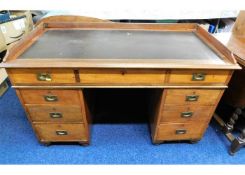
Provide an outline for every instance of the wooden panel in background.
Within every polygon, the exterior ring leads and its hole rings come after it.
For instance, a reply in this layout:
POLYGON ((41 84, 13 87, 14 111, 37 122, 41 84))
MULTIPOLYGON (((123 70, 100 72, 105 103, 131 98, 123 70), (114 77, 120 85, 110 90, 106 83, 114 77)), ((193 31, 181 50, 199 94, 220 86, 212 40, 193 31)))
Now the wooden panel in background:
POLYGON ((233 29, 232 33, 239 36, 243 36, 244 38, 245 34, 245 19, 244 21, 245 17, 245 10, 241 10, 238 15, 235 23, 233 29))

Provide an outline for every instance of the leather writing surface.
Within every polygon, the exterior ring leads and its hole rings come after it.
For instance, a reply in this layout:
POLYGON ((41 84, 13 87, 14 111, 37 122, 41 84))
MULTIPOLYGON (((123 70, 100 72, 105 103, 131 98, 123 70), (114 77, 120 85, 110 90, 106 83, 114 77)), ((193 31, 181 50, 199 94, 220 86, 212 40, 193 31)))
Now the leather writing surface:
POLYGON ((207 60, 207 62, 216 63, 223 63, 222 59, 203 42, 192 32, 177 32, 155 31, 110 30, 51 30, 46 32, 26 51, 19 58, 63 58, 110 59, 176 59, 207 60))

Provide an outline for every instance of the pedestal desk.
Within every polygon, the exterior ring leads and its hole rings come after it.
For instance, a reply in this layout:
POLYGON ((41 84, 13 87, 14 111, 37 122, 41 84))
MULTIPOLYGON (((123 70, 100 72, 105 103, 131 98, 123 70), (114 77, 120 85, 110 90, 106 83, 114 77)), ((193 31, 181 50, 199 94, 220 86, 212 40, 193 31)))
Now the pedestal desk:
POLYGON ((160 143, 166 141, 184 140, 197 141, 201 139, 206 129, 220 99, 232 75, 234 69, 240 68, 236 62, 235 57, 229 50, 197 24, 146 24, 118 23, 98 21, 88 22, 74 22, 72 17, 61 18, 57 20, 50 20, 41 21, 33 31, 10 50, 1 66, 5 68, 38 138, 42 143, 59 142, 78 142, 82 144, 89 144, 90 138, 90 126, 92 122, 90 115, 90 109, 84 96, 84 89, 89 88, 150 88, 158 90, 154 97, 155 101, 148 104, 153 106, 149 120, 152 139, 153 143, 160 143))

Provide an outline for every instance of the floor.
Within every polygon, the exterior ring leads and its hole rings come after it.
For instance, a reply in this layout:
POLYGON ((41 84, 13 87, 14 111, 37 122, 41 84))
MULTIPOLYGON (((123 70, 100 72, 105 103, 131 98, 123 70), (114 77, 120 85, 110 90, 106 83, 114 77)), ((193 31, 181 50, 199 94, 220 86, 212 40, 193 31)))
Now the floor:
POLYGON ((82 147, 78 145, 54 145, 47 147, 43 146, 38 143, 29 123, 13 89, 11 87, 0 99, 0 164, 245 164, 245 149, 243 149, 234 156, 230 156, 227 152, 229 143, 219 130, 215 122, 212 121, 202 140, 196 144, 184 143, 172 143, 157 145, 152 145, 150 138, 148 124, 142 124, 95 124, 92 128, 92 138, 91 145, 87 147, 82 147))

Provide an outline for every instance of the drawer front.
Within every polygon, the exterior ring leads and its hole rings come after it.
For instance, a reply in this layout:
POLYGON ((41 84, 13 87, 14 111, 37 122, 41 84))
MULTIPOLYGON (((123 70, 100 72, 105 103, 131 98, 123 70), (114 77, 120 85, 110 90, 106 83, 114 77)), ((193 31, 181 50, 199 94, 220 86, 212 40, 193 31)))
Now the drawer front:
POLYGON ((76 81, 74 71, 71 69, 9 69, 8 72, 11 79, 14 84, 33 84, 31 83, 37 84, 41 84, 39 85, 46 84, 65 83, 75 83, 76 81))
POLYGON ((82 124, 34 124, 35 129, 41 141, 87 141, 88 139, 87 133, 84 125, 82 124))
POLYGON ((121 69, 123 70, 117 69, 80 69, 79 72, 80 79, 80 83, 85 84, 92 85, 96 84, 103 85, 151 85, 163 85, 165 80, 165 71, 159 70, 147 70, 137 69, 139 70, 133 69, 121 69))
POLYGON ((81 108, 80 106, 70 105, 26 105, 27 109, 32 121, 35 122, 83 122, 83 120, 81 108))
POLYGON ((226 70, 185 70, 174 70, 172 71, 171 71, 168 83, 181 84, 204 84, 213 83, 222 84, 226 84, 228 78, 230 73, 230 71, 226 70))
POLYGON ((164 93, 166 93, 165 104, 182 105, 187 105, 185 104, 191 105, 189 104, 210 105, 215 105, 220 96, 223 91, 224 90, 219 90, 207 89, 203 90, 197 89, 169 89, 164 93))
POLYGON ((26 89, 21 89, 20 92, 22 97, 25 104, 65 104, 67 105, 72 104, 70 105, 80 104, 79 94, 79 90, 48 90, 50 89, 44 90, 26 89))
POLYGON ((186 122, 190 122, 194 121, 196 122, 200 121, 204 121, 208 122, 209 121, 213 111, 213 106, 208 106, 190 105, 177 106, 175 105, 165 105, 163 108, 162 112, 161 110, 161 118, 160 122, 162 123, 167 122, 179 123, 186 122))
POLYGON ((208 125, 209 124, 204 122, 200 122, 198 123, 192 123, 194 124, 186 123, 187 124, 181 123, 170 123, 160 124, 158 128, 157 135, 157 140, 164 140, 168 141, 173 140, 188 140, 201 139, 202 136, 205 130, 208 125))

